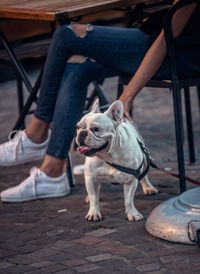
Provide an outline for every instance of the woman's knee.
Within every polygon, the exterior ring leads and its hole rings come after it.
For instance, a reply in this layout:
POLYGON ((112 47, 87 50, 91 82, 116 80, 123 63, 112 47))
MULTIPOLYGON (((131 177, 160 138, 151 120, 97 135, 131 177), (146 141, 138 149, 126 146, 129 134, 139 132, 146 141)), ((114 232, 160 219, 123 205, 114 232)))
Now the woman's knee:
POLYGON ((92 30, 92 26, 89 24, 80 24, 72 23, 68 26, 76 36, 81 38, 85 38, 88 32, 92 30))
POLYGON ((76 85, 84 84, 85 85, 89 85, 92 81, 96 81, 101 80, 107 77, 112 77, 117 75, 117 72, 114 70, 99 63, 95 60, 86 56, 82 55, 72 55, 68 60, 66 64, 65 70, 63 76, 63 77, 66 81, 67 78, 72 80, 72 82, 76 85))
POLYGON ((97 74, 95 73, 96 71, 96 64, 95 60, 91 59, 86 56, 82 55, 72 55, 68 60, 66 65, 66 69, 74 75, 74 76, 78 82, 82 82, 82 81, 86 82, 94 80, 94 79, 97 74))
POLYGON ((67 34, 70 35, 72 34, 76 36, 76 37, 85 38, 88 32, 92 30, 92 26, 89 24, 80 24, 73 23, 69 24, 63 25, 59 27, 55 30, 54 35, 53 37, 57 39, 60 37, 62 38, 66 36, 67 34))

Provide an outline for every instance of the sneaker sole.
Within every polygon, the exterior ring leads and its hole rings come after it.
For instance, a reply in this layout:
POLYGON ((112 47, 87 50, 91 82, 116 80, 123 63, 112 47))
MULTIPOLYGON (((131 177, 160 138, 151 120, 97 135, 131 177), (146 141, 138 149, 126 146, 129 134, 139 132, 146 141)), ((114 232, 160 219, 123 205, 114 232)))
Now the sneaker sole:
POLYGON ((35 200, 41 199, 52 198, 56 198, 65 196, 69 194, 70 194, 70 190, 66 192, 61 194, 51 194, 41 195, 36 197, 32 197, 21 199, 12 199, 1 197, 2 202, 14 203, 17 202, 23 202, 35 200))

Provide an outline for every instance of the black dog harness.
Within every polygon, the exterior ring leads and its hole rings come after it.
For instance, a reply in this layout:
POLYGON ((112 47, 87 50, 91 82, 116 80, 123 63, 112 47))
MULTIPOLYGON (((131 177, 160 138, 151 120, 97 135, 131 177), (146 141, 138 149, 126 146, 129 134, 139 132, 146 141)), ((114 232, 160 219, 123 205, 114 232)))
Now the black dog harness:
POLYGON ((137 139, 138 142, 143 153, 145 157, 145 158, 143 156, 143 160, 141 164, 138 169, 135 169, 129 168, 119 165, 113 163, 105 162, 114 168, 122 172, 135 176, 139 181, 143 178, 144 178, 147 173, 148 173, 150 166, 151 161, 150 158, 149 154, 146 148, 142 142, 141 142, 137 139), (146 157, 146 166, 143 172, 142 170, 141 170, 144 163, 144 160, 146 157))

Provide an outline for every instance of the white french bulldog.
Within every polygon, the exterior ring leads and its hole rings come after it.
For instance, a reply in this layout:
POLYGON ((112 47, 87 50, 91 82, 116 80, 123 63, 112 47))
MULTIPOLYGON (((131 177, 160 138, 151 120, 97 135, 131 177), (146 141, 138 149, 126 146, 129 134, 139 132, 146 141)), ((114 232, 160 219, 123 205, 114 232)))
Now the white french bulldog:
MULTIPOLYGON (((90 205, 88 213, 85 218, 88 220, 101 220, 102 216, 100 212, 99 202, 100 178, 103 175, 111 175, 112 180, 108 180, 111 182, 117 182, 123 184, 124 189, 125 211, 129 221, 139 221, 143 219, 143 217, 135 208, 133 199, 138 183, 138 179, 134 176, 120 171, 109 164, 109 163, 137 170, 142 173, 147 164, 147 160, 143 151, 139 143, 143 141, 136 128, 129 120, 123 118, 123 105, 121 101, 115 101, 106 112, 100 114, 98 99, 94 103, 91 112, 85 115, 77 124, 77 131, 76 142, 78 146, 77 150, 82 154, 91 157, 86 157, 84 174, 86 187, 88 195, 87 199, 90 205)), ((149 195, 155 194, 158 192, 156 188, 152 186, 146 175, 140 181, 144 194, 149 195)))

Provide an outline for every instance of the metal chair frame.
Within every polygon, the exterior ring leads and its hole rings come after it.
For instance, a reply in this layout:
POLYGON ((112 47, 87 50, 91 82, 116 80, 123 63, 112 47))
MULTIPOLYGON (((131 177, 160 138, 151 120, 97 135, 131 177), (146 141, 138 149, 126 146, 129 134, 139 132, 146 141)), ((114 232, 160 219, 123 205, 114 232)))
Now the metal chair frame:
MULTIPOLYGON (((195 162, 195 154, 193 130, 192 121, 192 115, 191 111, 190 100, 189 87, 196 86, 198 87, 198 95, 200 98, 200 76, 192 78, 181 79, 178 75, 177 71, 176 56, 176 49, 180 44, 185 43, 186 45, 190 45, 194 44, 200 46, 200 37, 191 38, 178 38, 174 39, 171 24, 173 16, 177 10, 186 5, 193 3, 200 2, 197 0, 181 0, 171 7, 167 13, 166 18, 164 24, 164 32, 167 46, 167 50, 170 62, 171 74, 171 81, 160 80, 156 79, 153 79, 145 86, 152 87, 168 88, 172 90, 173 101, 174 115, 175 129, 176 141, 177 153, 178 169, 180 177, 179 178, 180 192, 184 192, 186 190, 185 171, 184 151, 183 146, 183 142, 184 138, 183 133, 183 122, 181 102, 181 89, 184 89, 185 105, 186 114, 187 130, 189 148, 190 162, 193 163, 195 162)), ((118 95, 119 97, 123 90, 123 86, 127 84, 130 80, 130 76, 126 75, 126 76, 119 78, 118 95)))

